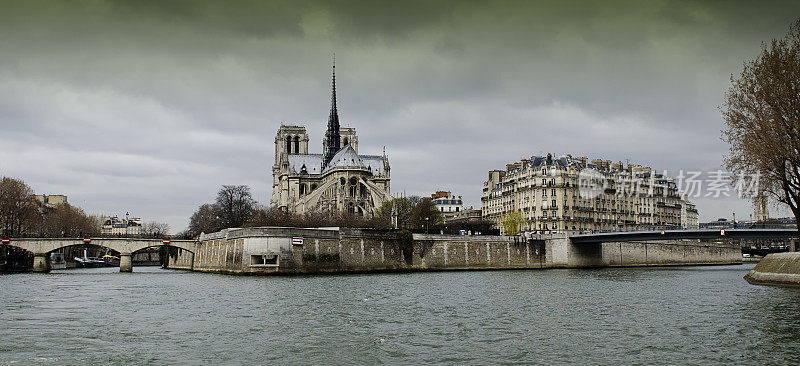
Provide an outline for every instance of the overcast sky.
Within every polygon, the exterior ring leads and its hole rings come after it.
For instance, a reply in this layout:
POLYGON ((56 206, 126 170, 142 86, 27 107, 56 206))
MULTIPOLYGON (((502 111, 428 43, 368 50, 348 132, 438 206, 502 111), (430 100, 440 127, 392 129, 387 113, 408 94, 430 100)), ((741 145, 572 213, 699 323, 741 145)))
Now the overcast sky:
MULTIPOLYGON (((479 209, 482 184, 490 170, 532 155, 568 154, 636 163, 667 171, 720 169, 727 146, 719 139, 723 121, 718 110, 732 74, 740 73, 743 61, 756 57, 763 41, 783 36, 800 13, 800 2, 585 1, 515 2, 239 1, 0 1, 0 175, 22 178, 38 193, 69 195, 69 202, 95 214, 133 215, 170 223, 173 233, 186 228, 190 214, 201 204, 212 201, 221 184, 248 184, 259 203, 269 204, 275 133, 281 123, 304 124, 309 129, 311 153, 320 153, 329 109, 331 57, 335 51, 340 121, 357 129, 360 153, 379 154, 385 145, 392 166, 392 193, 427 195, 436 190, 451 190, 479 209)), ((724 217, 747 218, 753 208, 744 199, 695 199, 703 221, 724 217)))

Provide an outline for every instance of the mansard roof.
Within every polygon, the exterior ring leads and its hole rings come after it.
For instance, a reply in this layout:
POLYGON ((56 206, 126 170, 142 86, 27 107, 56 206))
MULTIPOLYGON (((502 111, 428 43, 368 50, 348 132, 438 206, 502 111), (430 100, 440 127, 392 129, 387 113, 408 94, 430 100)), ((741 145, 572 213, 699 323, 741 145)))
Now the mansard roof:
MULTIPOLYGON (((567 156, 563 156, 559 157, 553 157, 550 163, 558 168, 564 168, 570 166, 574 166, 579 169, 583 168, 583 164, 579 161, 567 156)), ((536 157, 531 157, 529 165, 535 168, 541 167, 547 165, 547 157, 539 156, 534 156, 536 157)))

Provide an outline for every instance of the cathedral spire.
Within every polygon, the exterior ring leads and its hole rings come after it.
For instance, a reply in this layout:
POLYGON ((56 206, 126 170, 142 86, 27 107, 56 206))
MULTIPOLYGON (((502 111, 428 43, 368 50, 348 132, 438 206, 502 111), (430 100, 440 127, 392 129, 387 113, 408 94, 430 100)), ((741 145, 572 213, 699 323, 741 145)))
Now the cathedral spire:
POLYGON ((335 56, 334 54, 332 73, 332 80, 331 103, 330 112, 326 134, 326 148, 324 152, 324 165, 327 165, 340 148, 340 127, 337 109, 336 100, 335 62, 335 56))

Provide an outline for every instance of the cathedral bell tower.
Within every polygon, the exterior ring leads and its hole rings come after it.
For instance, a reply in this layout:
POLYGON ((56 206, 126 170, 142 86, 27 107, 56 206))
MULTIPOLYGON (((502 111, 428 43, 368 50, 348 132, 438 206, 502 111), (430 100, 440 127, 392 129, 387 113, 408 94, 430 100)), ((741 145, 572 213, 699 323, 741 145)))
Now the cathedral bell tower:
POLYGON ((323 166, 327 166, 333 157, 341 148, 340 133, 340 127, 336 103, 335 63, 335 59, 334 58, 332 77, 332 89, 330 113, 327 127, 324 153, 324 159, 323 166))

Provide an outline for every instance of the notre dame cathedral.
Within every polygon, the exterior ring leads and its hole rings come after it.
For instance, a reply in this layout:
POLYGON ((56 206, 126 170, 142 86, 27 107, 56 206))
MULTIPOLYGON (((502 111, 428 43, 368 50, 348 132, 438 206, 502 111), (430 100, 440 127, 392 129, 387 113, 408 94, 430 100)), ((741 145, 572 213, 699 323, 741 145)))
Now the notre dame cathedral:
POLYGON ((390 169, 388 159, 384 150, 383 155, 358 155, 358 138, 354 128, 340 126, 336 102, 335 64, 332 80, 331 105, 327 128, 321 154, 310 154, 308 148, 309 139, 305 126, 281 125, 275 139, 275 163, 273 167, 273 193, 271 202, 272 206, 289 212, 300 213, 319 211, 344 211, 369 217, 373 215, 376 208, 392 198, 390 194, 390 169))

